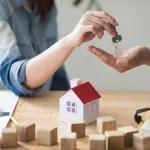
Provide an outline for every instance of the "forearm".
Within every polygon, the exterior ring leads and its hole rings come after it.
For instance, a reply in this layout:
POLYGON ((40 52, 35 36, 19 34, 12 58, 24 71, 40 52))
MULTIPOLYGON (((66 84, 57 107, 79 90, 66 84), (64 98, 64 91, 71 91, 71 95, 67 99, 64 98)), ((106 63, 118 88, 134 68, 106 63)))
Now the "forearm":
POLYGON ((45 83, 57 70, 66 60, 73 50, 74 48, 71 43, 68 36, 66 36, 66 37, 62 39, 55 44, 51 47, 41 54, 35 57, 28 61, 27 65, 26 66, 26 86, 33 89, 38 87, 45 83))

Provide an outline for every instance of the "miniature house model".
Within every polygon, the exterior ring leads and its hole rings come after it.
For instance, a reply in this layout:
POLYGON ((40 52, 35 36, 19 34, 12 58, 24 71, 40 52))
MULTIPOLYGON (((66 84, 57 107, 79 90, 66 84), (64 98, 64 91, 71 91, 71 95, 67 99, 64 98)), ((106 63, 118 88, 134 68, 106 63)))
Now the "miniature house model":
POLYGON ((60 99, 59 105, 60 111, 60 121, 64 122, 71 121, 82 121, 86 123, 87 124, 89 124, 95 121, 96 121, 97 118, 99 114, 99 98, 101 97, 99 94, 92 85, 88 82, 82 84, 82 81, 79 79, 75 79, 71 80, 71 89, 66 92, 60 99))

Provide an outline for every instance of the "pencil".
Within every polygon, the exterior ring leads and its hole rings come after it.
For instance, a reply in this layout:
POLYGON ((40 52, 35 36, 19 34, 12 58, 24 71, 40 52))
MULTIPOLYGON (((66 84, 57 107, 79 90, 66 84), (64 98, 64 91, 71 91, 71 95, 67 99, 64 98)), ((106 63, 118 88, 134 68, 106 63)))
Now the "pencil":
POLYGON ((16 120, 17 119, 12 116, 11 119, 15 124, 18 124, 18 121, 16 120))

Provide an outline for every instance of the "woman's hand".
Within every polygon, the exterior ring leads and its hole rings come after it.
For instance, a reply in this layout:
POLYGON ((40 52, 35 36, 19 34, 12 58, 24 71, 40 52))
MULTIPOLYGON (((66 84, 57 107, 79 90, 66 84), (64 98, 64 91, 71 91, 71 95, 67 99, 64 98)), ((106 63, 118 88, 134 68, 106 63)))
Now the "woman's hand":
POLYGON ((122 73, 126 71, 139 66, 142 65, 147 64, 145 65, 150 65, 150 49, 146 47, 142 46, 139 46, 129 49, 123 53, 122 57, 118 58, 111 54, 107 53, 107 52, 92 46, 87 49, 94 54, 105 63, 111 67, 115 69, 119 72, 122 73))
POLYGON ((111 16, 107 13, 106 12, 94 11, 88 11, 87 13, 83 15, 80 21, 73 31, 69 35, 70 40, 73 45, 74 49, 75 48, 81 45, 82 43, 87 42, 91 40, 97 35, 100 40, 104 34, 104 30, 108 30, 107 31, 110 35, 114 36, 117 34, 112 26, 118 26, 118 24, 116 20, 111 16))

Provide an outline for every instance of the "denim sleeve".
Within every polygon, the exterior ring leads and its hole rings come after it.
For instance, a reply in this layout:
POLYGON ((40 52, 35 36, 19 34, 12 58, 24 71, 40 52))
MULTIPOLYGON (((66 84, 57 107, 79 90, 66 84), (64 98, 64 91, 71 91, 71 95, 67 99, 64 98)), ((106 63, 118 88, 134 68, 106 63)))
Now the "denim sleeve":
POLYGON ((30 97, 40 92, 42 87, 42 86, 36 89, 30 89, 26 87, 24 83, 26 82, 26 65, 28 61, 28 59, 23 58, 17 45, 16 39, 11 28, 9 24, 6 20, 0 20, 0 75, 3 82, 6 87, 17 95, 20 96, 28 96, 30 97))

